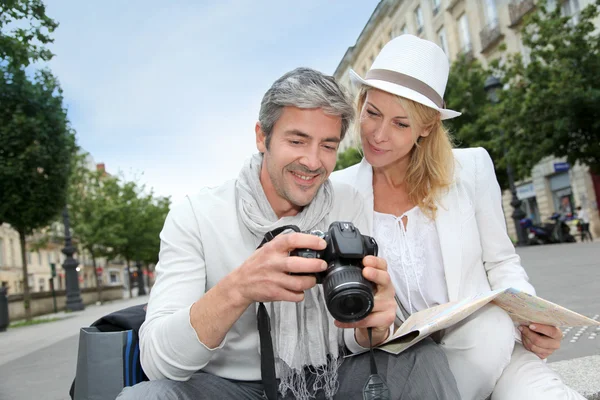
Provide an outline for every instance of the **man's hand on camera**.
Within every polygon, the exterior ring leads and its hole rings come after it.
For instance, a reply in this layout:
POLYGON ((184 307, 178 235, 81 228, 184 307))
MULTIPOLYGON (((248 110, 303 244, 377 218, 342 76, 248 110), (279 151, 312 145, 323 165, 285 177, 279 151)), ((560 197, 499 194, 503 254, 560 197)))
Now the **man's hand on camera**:
POLYGON ((374 307, 370 314, 362 320, 354 323, 342 323, 338 321, 335 322, 336 326, 343 328, 355 328, 355 336, 357 343, 364 347, 369 347, 368 333, 367 328, 372 327, 372 337, 374 346, 386 340, 389 335, 390 329, 395 319, 396 313, 396 302, 394 296, 395 292, 392 284, 390 275, 387 271, 387 264, 385 260, 381 258, 372 256, 368 256, 363 259, 364 267, 362 271, 364 278, 376 284, 374 292, 374 307))
POLYGON ((236 293, 240 295, 240 301, 250 304, 254 302, 263 302, 282 301, 299 302, 304 299, 304 291, 313 287, 316 283, 315 273, 324 271, 327 266, 326 262, 320 259, 314 259, 288 256, 289 252, 298 248, 304 248, 318 250, 326 249, 326 241, 314 235, 299 233, 290 233, 292 234, 279 235, 259 249, 239 267, 233 272, 230 281, 235 283, 236 293), (303 273, 311 275, 290 275, 290 273, 303 273))

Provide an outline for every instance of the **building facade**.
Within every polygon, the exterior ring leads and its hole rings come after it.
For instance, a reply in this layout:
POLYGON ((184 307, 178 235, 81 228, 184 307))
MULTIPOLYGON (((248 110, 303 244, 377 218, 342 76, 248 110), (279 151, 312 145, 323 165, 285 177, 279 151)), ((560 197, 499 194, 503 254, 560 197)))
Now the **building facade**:
MULTIPOLYGON (((382 47, 391 39, 403 33, 409 33, 434 42, 442 48, 452 63, 462 54, 477 60, 486 67, 491 61, 501 57, 500 44, 506 46, 506 53, 520 52, 526 61, 528 57, 527 49, 523 46, 519 29, 523 17, 535 9, 537 1, 531 0, 382 0, 378 4, 353 46, 349 47, 333 75, 343 84, 350 88, 349 73, 351 69, 364 76, 382 47)), ((551 214, 557 211, 574 210, 578 206, 586 208, 591 218, 590 228, 594 237, 600 236, 600 220, 598 211, 600 198, 600 177, 592 175, 586 166, 570 166, 560 159, 551 158, 540 162, 533 170, 530 178, 517 184, 517 195, 522 201, 522 209, 537 222, 546 222, 551 214)), ((574 22, 578 21, 579 12, 594 0, 549 0, 550 7, 561 7, 562 14, 570 16, 574 22)), ((503 202, 509 235, 516 240, 516 229, 511 216, 513 209, 510 203, 513 194, 507 191, 503 195, 503 202)), ((340 151, 359 145, 356 129, 352 126, 351 131, 340 146, 340 151)), ((600 21, 596 21, 596 26, 600 26, 600 21)))

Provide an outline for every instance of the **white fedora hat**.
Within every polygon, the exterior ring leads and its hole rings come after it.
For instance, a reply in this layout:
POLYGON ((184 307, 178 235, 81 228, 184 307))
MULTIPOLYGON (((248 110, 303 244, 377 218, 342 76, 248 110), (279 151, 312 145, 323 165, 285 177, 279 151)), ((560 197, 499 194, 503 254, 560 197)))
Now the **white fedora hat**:
POLYGON ((449 63, 446 55, 441 48, 434 43, 409 34, 403 34, 389 41, 381 50, 363 79, 355 71, 350 70, 351 81, 356 85, 366 85, 417 102, 440 112, 442 120, 453 118, 462 114, 446 108, 443 98, 449 74, 449 63))

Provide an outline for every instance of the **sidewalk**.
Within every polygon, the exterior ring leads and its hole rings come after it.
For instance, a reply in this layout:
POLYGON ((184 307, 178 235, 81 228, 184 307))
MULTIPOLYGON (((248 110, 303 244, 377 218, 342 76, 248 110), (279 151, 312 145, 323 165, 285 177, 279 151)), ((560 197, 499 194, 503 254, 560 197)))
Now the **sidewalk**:
POLYGON ((50 346, 60 341, 78 334, 81 327, 89 326, 95 321, 105 315, 123 308, 148 302, 148 296, 129 298, 107 302, 99 306, 95 305, 88 305, 85 310, 74 312, 62 312, 36 317, 36 319, 48 318, 57 318, 61 320, 16 328, 10 328, 5 332, 0 332, 0 365, 4 364, 50 346))
POLYGON ((565 383, 589 400, 600 400, 600 355, 593 355, 595 356, 582 357, 570 360, 561 361, 549 364, 549 367, 561 375, 565 383))

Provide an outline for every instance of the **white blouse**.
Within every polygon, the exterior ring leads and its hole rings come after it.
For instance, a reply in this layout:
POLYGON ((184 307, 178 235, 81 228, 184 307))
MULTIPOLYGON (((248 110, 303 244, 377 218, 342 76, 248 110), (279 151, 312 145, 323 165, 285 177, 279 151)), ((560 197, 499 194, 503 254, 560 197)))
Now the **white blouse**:
POLYGON ((374 236, 379 246, 379 255, 387 261, 390 274, 398 297, 405 309, 411 313, 445 303, 449 301, 442 256, 435 221, 427 217, 417 206, 398 217, 390 214, 374 212, 374 236), (405 216, 406 227, 403 220, 405 216))

